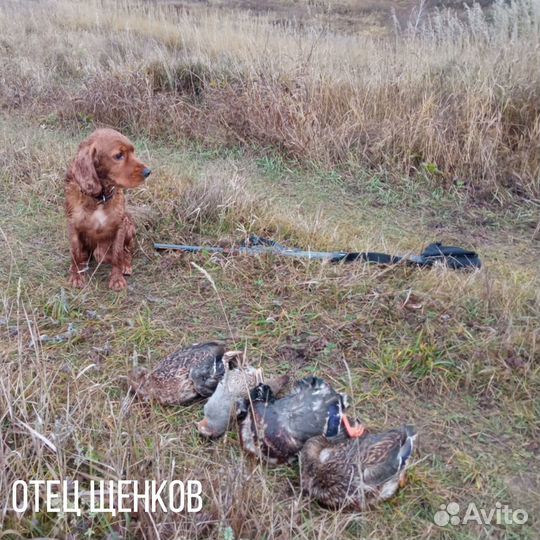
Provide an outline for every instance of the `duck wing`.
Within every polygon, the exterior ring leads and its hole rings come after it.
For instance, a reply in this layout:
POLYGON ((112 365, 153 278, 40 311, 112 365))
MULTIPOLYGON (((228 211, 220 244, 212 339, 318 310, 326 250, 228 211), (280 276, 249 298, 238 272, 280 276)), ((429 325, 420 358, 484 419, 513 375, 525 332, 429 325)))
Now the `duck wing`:
POLYGON ((209 395, 207 388, 215 383, 211 377, 207 377, 206 372, 213 373, 215 364, 216 371, 219 376, 219 364, 224 352, 224 347, 214 342, 195 345, 175 351, 168 356, 150 373, 146 384, 152 391, 154 398, 163 404, 170 405, 182 404, 190 401, 200 395, 209 395), (194 369, 194 376, 190 373, 194 369), (207 394, 200 393, 201 390, 207 394))
POLYGON ((316 386, 303 384, 298 387, 293 394, 269 403, 254 403, 253 413, 258 433, 263 433, 263 439, 269 455, 277 457, 281 460, 286 460, 298 452, 306 441, 312 437, 326 433, 330 425, 330 420, 340 416, 343 405, 341 395, 336 392, 328 385, 318 379, 316 386))
POLYGON ((195 389, 200 396, 207 397, 212 395, 218 384, 225 374, 225 369, 223 361, 223 356, 225 352, 224 346, 217 343, 211 342, 202 345, 200 348, 193 352, 193 358, 189 372, 189 376, 193 384, 195 389))
MULTIPOLYGON (((288 423, 289 417, 283 412, 288 408, 282 404, 277 406, 276 401, 268 385, 260 385, 251 392, 250 398, 241 398, 236 405, 237 417, 240 422, 240 439, 242 447, 249 453, 264 458, 270 463, 275 464, 285 462, 297 452, 302 445, 289 429, 288 423)), ((287 396, 278 402, 294 403, 293 396, 287 396)))
POLYGON ((406 425, 399 429, 390 430, 379 434, 367 435, 358 441, 359 460, 362 468, 364 483, 374 485, 380 485, 399 474, 407 465, 412 454, 416 437, 416 432, 413 426, 406 425))
POLYGON ((336 435, 340 430, 341 418, 345 407, 344 398, 329 385, 320 379, 313 377, 304 380, 295 393, 273 403, 280 417, 280 421, 292 435, 302 443, 314 436, 323 434, 328 435, 336 435))
POLYGON ((221 352, 221 358, 224 353, 224 347, 216 343, 210 342, 209 343, 197 344, 175 351, 168 356, 153 370, 152 375, 156 380, 163 379, 167 379, 176 376, 178 370, 185 374, 185 370, 189 371, 192 366, 205 362, 214 357, 221 352))
POLYGON ((284 432, 288 433, 290 437, 302 442, 314 436, 324 433, 328 415, 328 411, 324 403, 313 403, 302 394, 298 394, 280 400, 273 404, 272 411, 276 419, 275 423, 279 425, 284 432))
POLYGON ((253 404, 252 414, 253 422, 251 430, 254 441, 259 440, 261 454, 272 462, 281 463, 285 462, 301 448, 301 444, 298 440, 290 431, 283 420, 278 409, 272 404, 257 402, 253 404))

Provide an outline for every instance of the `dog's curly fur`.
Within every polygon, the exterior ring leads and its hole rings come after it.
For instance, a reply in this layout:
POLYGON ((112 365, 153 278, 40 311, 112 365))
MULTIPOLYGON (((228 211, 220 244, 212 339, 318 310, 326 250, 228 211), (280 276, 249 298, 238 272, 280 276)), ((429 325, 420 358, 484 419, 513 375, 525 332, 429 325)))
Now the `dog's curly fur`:
POLYGON ((135 233, 135 226, 132 218, 126 211, 124 188, 133 188, 141 185, 150 173, 150 169, 135 156, 133 144, 123 135, 112 129, 98 129, 80 144, 77 155, 66 175, 65 189, 68 230, 71 246, 71 264, 69 282, 73 287, 84 287, 87 281, 86 273, 92 254, 99 264, 106 263, 113 265, 108 287, 116 291, 124 289, 127 285, 124 275, 132 274, 132 256, 135 233))

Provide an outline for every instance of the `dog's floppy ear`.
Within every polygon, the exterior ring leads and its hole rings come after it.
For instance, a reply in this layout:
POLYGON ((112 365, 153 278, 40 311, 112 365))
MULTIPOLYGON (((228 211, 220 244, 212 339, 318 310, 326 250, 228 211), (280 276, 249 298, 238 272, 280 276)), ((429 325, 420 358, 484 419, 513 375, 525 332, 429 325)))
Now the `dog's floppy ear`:
POLYGON ((88 142, 85 142, 80 145, 77 156, 72 165, 71 170, 73 176, 75 180, 79 185, 82 191, 86 194, 96 197, 100 195, 102 191, 102 186, 99 179, 94 162, 96 153, 96 149, 94 145, 88 142))

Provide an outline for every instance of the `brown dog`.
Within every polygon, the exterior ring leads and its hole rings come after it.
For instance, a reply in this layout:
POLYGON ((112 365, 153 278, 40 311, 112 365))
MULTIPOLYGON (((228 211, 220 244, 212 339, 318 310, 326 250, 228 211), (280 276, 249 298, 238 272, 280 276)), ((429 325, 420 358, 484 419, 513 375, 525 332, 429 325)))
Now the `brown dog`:
POLYGON ((106 263, 113 265, 108 287, 116 291, 124 289, 127 285, 124 275, 132 274, 132 255, 135 232, 135 225, 130 215, 126 212, 124 188, 134 188, 142 184, 152 171, 135 156, 133 144, 123 135, 113 129, 98 129, 80 144, 77 156, 67 172, 65 188, 67 217, 72 259, 69 281, 73 287, 84 287, 87 281, 86 273, 92 254, 99 264, 106 263))

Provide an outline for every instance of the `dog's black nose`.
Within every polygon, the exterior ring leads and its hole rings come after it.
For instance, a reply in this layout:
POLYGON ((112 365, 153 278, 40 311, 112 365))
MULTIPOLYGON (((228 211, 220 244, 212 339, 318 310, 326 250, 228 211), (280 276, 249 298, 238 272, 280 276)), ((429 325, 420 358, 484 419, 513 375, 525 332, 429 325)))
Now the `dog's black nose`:
POLYGON ((143 174, 144 178, 147 178, 151 173, 152 172, 151 169, 147 168, 146 167, 143 171, 143 174))

